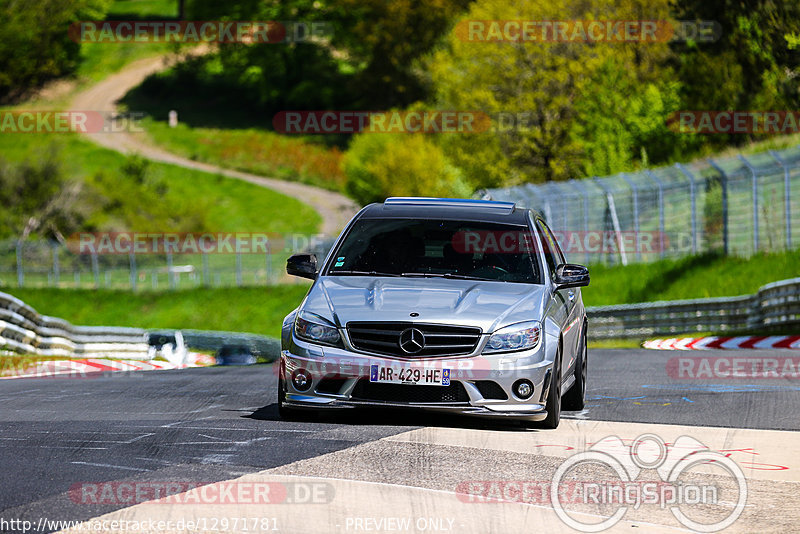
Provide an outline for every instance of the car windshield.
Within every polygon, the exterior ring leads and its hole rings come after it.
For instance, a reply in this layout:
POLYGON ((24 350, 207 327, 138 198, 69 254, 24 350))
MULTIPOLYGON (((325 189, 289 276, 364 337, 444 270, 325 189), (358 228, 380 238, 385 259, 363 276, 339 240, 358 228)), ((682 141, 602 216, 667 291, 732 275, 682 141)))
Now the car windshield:
POLYGON ((361 219, 354 224, 337 250, 329 267, 328 275, 401 276, 435 277, 529 283, 541 284, 540 271, 534 252, 533 239, 528 227, 484 222, 440 220, 398 219, 361 219))

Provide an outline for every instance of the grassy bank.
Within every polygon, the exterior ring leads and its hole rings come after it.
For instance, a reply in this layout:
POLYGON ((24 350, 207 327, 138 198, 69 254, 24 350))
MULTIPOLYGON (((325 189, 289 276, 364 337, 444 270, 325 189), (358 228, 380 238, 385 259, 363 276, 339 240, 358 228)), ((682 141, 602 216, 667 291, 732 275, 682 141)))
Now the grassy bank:
POLYGON ((103 325, 148 328, 161 328, 219 330, 247 332, 279 338, 280 327, 283 317, 300 303, 308 288, 307 284, 256 288, 193 289, 189 290, 133 293, 126 291, 100 290, 29 289, 9 289, 5 290, 30 305, 40 313, 63 318, 77 325, 103 325))
POLYGON ((678 260, 665 260, 657 262, 610 267, 601 265, 590 266, 591 285, 582 291, 584 303, 588 306, 595 306, 653 301, 744 295, 755 293, 759 287, 771 282, 800 276, 800 250, 754 256, 750 258, 728 257, 712 254, 689 257, 678 260))
POLYGON ((258 186, 241 181, 170 165, 152 162, 146 165, 143 180, 122 170, 131 163, 129 158, 116 152, 100 147, 74 134, 52 134, 30 135, 0 135, 0 153, 6 162, 35 161, 54 148, 59 155, 65 176, 83 182, 95 195, 89 195, 84 199, 85 227, 99 230, 134 231, 296 232, 311 233, 316 231, 321 221, 319 215, 311 208, 297 200, 258 186))
POLYGON ((147 139, 150 143, 190 159, 251 173, 292 181, 297 181, 336 191, 342 190, 345 180, 341 165, 342 153, 335 147, 331 148, 305 140, 258 129, 230 129, 191 127, 182 122, 177 128, 170 128, 166 123, 148 119, 143 121, 147 139))

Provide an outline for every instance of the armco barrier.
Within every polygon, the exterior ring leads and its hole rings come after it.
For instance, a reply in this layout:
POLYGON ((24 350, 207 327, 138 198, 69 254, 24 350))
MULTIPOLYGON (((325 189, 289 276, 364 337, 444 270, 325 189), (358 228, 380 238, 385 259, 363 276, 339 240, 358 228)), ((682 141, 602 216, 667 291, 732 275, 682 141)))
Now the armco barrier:
MULTIPOLYGON (((149 360, 146 338, 147 329, 101 326, 75 326, 62 319, 42 315, 19 299, 0 291, 0 354, 8 352, 30 354, 42 356, 126 359, 149 360)), ((225 345, 246 346, 256 353, 268 359, 277 359, 281 345, 277 339, 253 334, 230 332, 183 330, 182 334, 186 345, 191 349, 215 351, 225 345)), ((149 332, 169 332, 162 329, 149 332)))
MULTIPOLYGON (((280 353, 280 343, 279 339, 254 334, 233 332, 215 331, 181 330, 186 345, 192 349, 208 351, 215 351, 226 345, 233 345, 246 347, 256 354, 268 360, 276 360, 280 353)), ((164 330, 156 330, 155 332, 161 332, 164 330)))
POLYGON ((800 277, 764 285, 755 295, 748 296, 668 301, 587 308, 589 320, 589 336, 596 339, 611 338, 646 337, 656 335, 689 334, 696 332, 768 332, 795 328, 800 329, 800 277))
POLYGON ((0 351, 30 354, 42 356, 77 357, 107 357, 121 359, 147 359, 148 346, 144 338, 145 330, 134 328, 95 326, 75 326, 62 319, 41 315, 22 301, 8 294, 0 292, 0 351))

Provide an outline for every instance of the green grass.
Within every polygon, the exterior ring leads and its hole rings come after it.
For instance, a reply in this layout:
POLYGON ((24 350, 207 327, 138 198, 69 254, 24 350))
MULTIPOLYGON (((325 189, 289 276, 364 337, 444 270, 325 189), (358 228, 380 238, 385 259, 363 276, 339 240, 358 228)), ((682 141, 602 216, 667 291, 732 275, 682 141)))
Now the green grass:
POLYGON ((134 16, 140 19, 167 19, 177 17, 179 0, 115 0, 108 12, 108 16, 118 19, 124 16, 134 16))
POLYGON ((712 254, 688 257, 677 260, 668 260, 611 267, 600 265, 590 266, 591 284, 581 292, 586 306, 595 306, 653 301, 746 295, 755 293, 761 286, 771 282, 800 276, 800 249, 786 252, 754 255, 750 258, 728 257, 712 254))
POLYGON ((227 129, 192 127, 182 122, 175 128, 171 128, 164 122, 148 119, 143 122, 148 141, 154 145, 191 159, 255 174, 302 182, 337 191, 343 188, 345 177, 341 167, 342 153, 335 147, 331 148, 309 141, 254 128, 242 129, 227 129))
POLYGON ((81 62, 75 74, 79 82, 78 89, 97 82, 120 70, 129 64, 137 60, 168 53, 174 50, 174 45, 167 43, 146 43, 123 42, 119 43, 82 43, 81 48, 81 62))
POLYGON ((74 134, 12 134, 0 136, 0 153, 6 161, 15 162, 36 159, 54 143, 59 149, 67 176, 84 181, 90 180, 105 188, 105 193, 123 205, 111 213, 91 205, 85 206, 91 214, 85 224, 100 230, 137 231, 285 232, 314 233, 322 220, 313 209, 297 200, 264 188, 238 180, 170 165, 151 162, 148 167, 147 178, 150 183, 166 185, 167 190, 155 204, 124 205, 127 199, 132 204, 143 197, 136 197, 137 185, 120 170, 126 161, 126 156, 98 146, 74 134), (175 213, 183 215, 183 221, 176 226, 175 213), (191 226, 194 220, 200 221, 196 228, 191 226), (104 176, 102 180, 95 179, 98 174, 104 176))
POLYGON ((133 293, 128 291, 45 289, 14 289, 6 291, 26 302, 40 313, 63 318, 77 325, 128 326, 132 327, 216 330, 247 332, 279 338, 282 318, 301 303, 309 284, 300 284, 254 288, 199 289, 176 291, 149 291, 133 293))

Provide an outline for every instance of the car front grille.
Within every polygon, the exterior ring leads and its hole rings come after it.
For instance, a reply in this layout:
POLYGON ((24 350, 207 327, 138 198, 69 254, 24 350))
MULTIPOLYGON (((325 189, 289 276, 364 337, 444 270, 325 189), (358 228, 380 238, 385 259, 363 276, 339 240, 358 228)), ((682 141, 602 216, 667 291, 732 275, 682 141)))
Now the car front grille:
POLYGON ((395 384, 381 383, 373 383, 366 379, 360 379, 353 390, 351 400, 397 403, 438 404, 469 403, 469 397, 463 385, 459 382, 453 382, 448 386, 395 384))
POLYGON ((393 356, 412 358, 471 354, 476 347, 481 337, 481 330, 475 327, 471 327, 403 322, 349 322, 347 326, 348 336, 353 347, 362 351, 393 356), (418 352, 410 354, 400 348, 400 335, 409 328, 414 328, 420 331, 424 337, 424 347, 418 352))

